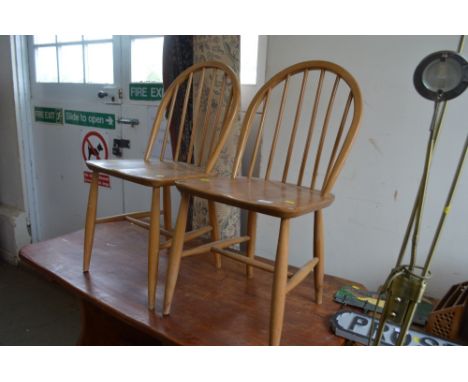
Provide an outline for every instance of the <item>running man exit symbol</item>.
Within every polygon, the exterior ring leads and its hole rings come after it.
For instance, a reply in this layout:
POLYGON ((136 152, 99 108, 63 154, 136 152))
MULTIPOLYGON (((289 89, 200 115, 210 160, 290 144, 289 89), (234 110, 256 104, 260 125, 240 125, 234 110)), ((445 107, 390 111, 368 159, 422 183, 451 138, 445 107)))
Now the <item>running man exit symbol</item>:
POLYGON ((34 118, 36 122, 43 122, 53 124, 58 124, 63 125, 63 109, 59 108, 41 107, 34 107, 34 118))

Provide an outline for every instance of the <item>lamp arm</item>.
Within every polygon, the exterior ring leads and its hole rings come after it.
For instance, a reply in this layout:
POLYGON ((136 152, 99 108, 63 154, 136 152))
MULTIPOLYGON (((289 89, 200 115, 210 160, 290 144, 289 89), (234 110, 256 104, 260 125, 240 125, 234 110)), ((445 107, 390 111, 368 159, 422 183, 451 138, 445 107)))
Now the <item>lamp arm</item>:
POLYGON ((429 272, 429 268, 436 248, 438 243, 441 231, 445 222, 445 219, 450 212, 452 199, 455 193, 462 170, 467 157, 468 149, 468 134, 465 141, 463 152, 462 152, 454 175, 448 195, 445 204, 444 208, 440 217, 438 225, 423 269, 423 277, 429 272))
MULTIPOLYGON (((401 266, 404 257, 411 232, 414 224, 414 220, 419 207, 418 200, 420 199, 423 188, 423 178, 421 178, 418 190, 416 197, 410 217, 404 237, 396 264, 396 268, 397 267, 401 266)), ((434 137, 434 145, 433 150, 435 150, 438 140, 446 110, 447 102, 443 101, 441 104, 441 109, 435 126, 434 137)))
MULTIPOLYGON (((420 182, 416 197, 407 227, 405 233, 396 264, 396 268, 397 267, 401 266, 406 250, 410 235, 414 225, 414 220, 418 212, 419 206, 418 202, 421 198, 421 193, 422 195, 424 186, 423 177, 420 182)), ((435 132, 434 136, 435 138, 434 149, 435 149, 438 138, 441 128, 443 119, 444 119, 447 104, 446 101, 442 101, 441 110, 439 114, 438 120, 435 127, 435 132)), ((458 44, 457 49, 457 53, 461 53, 464 47, 465 37, 464 35, 461 35, 458 44)), ((415 260, 413 259, 413 265, 415 260)))
POLYGON ((417 251, 417 247, 419 239, 420 224, 422 216, 424 205, 428 181, 431 163, 432 163, 432 158, 435 145, 435 133, 439 114, 440 102, 436 101, 434 105, 434 110, 430 128, 430 134, 427 146, 424 168, 423 175, 421 181, 420 191, 416 200, 417 208, 412 239, 411 257, 409 267, 410 271, 413 271, 416 261, 417 251))
MULTIPOLYGON (((436 91, 426 85, 423 80, 425 71, 432 60, 450 57, 456 64, 463 66, 462 70, 466 70, 466 60, 450 51, 441 51, 428 56, 417 66, 414 81, 417 90, 424 97, 435 101, 433 114, 430 127, 430 134, 427 146, 423 174, 421 178, 416 197, 396 264, 383 286, 379 291, 379 300, 386 292, 386 299, 373 345, 379 345, 382 339, 386 321, 390 319, 400 325, 400 331, 396 343, 398 345, 403 345, 418 305, 421 301, 425 291, 430 274, 429 268, 447 215, 450 211, 451 204, 468 152, 468 135, 465 141, 464 148, 460 157, 442 213, 428 253, 424 267, 415 266, 419 232, 432 158, 439 136, 446 109, 446 101, 455 97, 462 93, 467 88, 461 81, 457 86, 445 89, 442 85, 436 91), (412 243, 410 263, 406 265, 402 264, 411 233, 412 233, 412 243)), ((369 337, 369 344, 374 334, 375 315, 378 304, 373 314, 369 337)), ((463 48, 465 36, 460 36, 457 50, 459 55, 463 48)))
POLYGON ((459 43, 457 49, 457 53, 461 53, 463 49, 464 45, 465 37, 465 35, 461 35, 460 38, 459 43))

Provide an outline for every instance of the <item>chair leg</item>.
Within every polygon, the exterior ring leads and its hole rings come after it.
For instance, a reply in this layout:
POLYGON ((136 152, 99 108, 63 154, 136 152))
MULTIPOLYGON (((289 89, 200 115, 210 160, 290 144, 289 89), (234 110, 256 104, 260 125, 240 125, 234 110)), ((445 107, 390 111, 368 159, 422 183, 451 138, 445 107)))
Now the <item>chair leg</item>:
MULTIPOLYGON (((247 257, 253 260, 255 256, 256 237, 256 233, 257 213, 253 211, 248 211, 248 221, 247 234, 250 238, 247 244, 247 257)), ((246 268, 246 273, 248 278, 253 278, 253 270, 254 270, 253 266, 247 265, 246 268)))
POLYGON ((164 186, 163 189, 163 201, 164 223, 164 228, 167 230, 172 230, 172 216, 171 195, 171 187, 169 186, 164 186))
POLYGON ((180 267, 180 263, 183 251, 184 237, 188 213, 190 196, 186 193, 182 193, 177 221, 173 238, 173 242, 169 256, 168 267, 166 278, 165 292, 163 314, 169 316, 175 288, 180 267))
MULTIPOLYGON (((216 206, 214 201, 208 201, 209 223, 212 227, 211 236, 212 241, 216 241, 220 240, 220 236, 218 223, 216 211, 216 206)), ((219 269, 221 268, 221 255, 217 253, 213 253, 213 255, 215 259, 216 268, 219 269)))
POLYGON ((318 262, 315 268, 314 273, 315 295, 317 304, 322 304, 323 296, 324 267, 324 243, 323 216, 323 212, 320 210, 315 212, 314 233, 314 257, 318 258, 318 262))
POLYGON ((151 311, 155 309, 156 291, 158 273, 159 253, 160 229, 160 187, 154 187, 152 191, 152 197, 150 217, 150 221, 148 243, 148 307, 151 311))
POLYGON ((281 335, 282 331, 286 296, 286 291, 288 268, 288 263, 289 219, 282 219, 281 222, 276 256, 275 267, 272 295, 270 325, 270 337, 269 344, 276 346, 280 344, 281 335))
POLYGON ((96 220, 97 205, 98 199, 98 185, 99 173, 94 171, 93 170, 92 179, 90 186, 87 209, 84 238, 83 268, 83 272, 88 272, 89 270, 92 252, 96 220))

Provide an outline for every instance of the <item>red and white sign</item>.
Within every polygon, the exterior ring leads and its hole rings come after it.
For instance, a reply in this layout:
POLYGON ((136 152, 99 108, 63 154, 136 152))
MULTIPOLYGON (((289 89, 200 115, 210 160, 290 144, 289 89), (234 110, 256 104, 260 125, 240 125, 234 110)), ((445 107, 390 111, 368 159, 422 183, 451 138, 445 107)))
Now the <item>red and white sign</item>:
POLYGON ((108 159, 108 147, 105 139, 99 132, 93 131, 89 131, 84 137, 82 143, 82 154, 84 161, 93 160, 108 159))
MULTIPOLYGON (((84 161, 93 160, 104 160, 108 159, 109 152, 108 151, 108 147, 105 139, 101 133, 94 131, 89 131, 84 137, 82 141, 82 148, 81 146, 82 156, 84 161)), ((110 188, 110 179, 109 175, 103 174, 99 174, 99 178, 98 182, 99 186, 110 188)), ((92 179, 92 172, 85 170, 83 173, 85 183, 91 183, 92 179)))
MULTIPOLYGON (((98 185, 104 187, 110 188, 110 179, 109 175, 103 174, 99 174, 98 185)), ((92 179, 92 172, 90 171, 85 171, 83 172, 84 178, 84 182, 87 183, 91 183, 92 179)))

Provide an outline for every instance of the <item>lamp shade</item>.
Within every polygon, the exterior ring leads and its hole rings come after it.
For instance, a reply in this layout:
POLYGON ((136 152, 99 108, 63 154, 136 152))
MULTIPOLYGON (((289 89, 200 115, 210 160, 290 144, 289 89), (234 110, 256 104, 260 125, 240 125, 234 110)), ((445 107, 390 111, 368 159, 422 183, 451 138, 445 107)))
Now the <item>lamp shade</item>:
POLYGON ((413 80, 415 87, 419 94, 428 99, 441 101, 453 99, 462 93, 468 86, 468 62, 462 56, 455 52, 451 51, 441 51, 430 54, 420 62, 415 71, 413 80))

